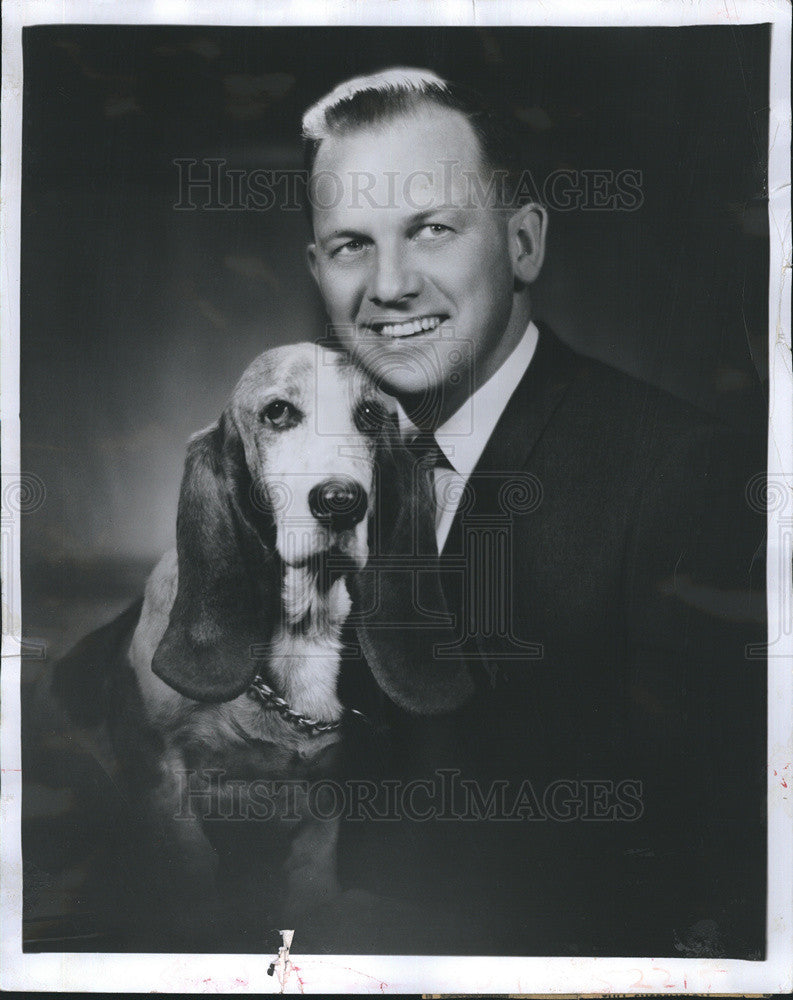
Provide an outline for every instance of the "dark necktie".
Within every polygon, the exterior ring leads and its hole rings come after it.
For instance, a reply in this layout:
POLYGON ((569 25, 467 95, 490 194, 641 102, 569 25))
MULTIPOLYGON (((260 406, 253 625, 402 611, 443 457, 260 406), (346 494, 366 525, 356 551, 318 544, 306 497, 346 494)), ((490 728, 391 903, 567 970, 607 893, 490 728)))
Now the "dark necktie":
POLYGON ((419 506, 419 515, 416 520, 418 527, 418 554, 438 554, 436 533, 437 503, 434 476, 434 470, 439 465, 450 467, 432 432, 421 432, 408 443, 407 448, 414 460, 414 498, 416 503, 424 507, 423 512, 419 506), (431 525, 431 533, 426 528, 427 524, 431 525))

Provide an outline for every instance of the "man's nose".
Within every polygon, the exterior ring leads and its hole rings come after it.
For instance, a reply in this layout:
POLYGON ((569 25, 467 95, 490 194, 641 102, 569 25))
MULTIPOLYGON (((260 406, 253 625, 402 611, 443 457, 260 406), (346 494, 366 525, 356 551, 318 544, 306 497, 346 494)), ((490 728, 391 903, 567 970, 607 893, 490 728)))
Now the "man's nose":
POLYGON ((372 302, 380 306, 397 303, 406 298, 415 297, 420 291, 421 279, 419 274, 404 254, 395 252, 380 252, 377 257, 374 271, 371 278, 369 297, 372 302))

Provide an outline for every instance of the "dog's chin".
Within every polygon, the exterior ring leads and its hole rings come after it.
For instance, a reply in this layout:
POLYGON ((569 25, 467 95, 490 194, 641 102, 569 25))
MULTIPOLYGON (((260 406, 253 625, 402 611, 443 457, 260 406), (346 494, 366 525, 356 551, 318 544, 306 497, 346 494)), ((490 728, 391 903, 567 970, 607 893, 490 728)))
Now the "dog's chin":
POLYGON ((284 566, 327 575, 333 581, 347 574, 363 569, 366 564, 368 556, 368 548, 364 547, 363 552, 358 545, 338 544, 332 541, 330 545, 315 548, 305 552, 290 552, 288 558, 279 552, 284 566))

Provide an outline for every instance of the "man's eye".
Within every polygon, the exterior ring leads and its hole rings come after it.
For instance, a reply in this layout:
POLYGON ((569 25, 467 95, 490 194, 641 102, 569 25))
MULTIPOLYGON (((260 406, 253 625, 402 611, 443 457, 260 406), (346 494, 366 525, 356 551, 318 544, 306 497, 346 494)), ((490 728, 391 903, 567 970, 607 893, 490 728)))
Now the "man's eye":
POLYGON ((362 240, 353 239, 335 248, 332 252, 332 256, 347 255, 352 255, 360 253, 366 246, 365 242, 362 240))
POLYGON ((374 400, 366 400, 359 404, 356 410, 355 417, 355 423, 357 428, 362 432, 368 434, 376 434, 382 427, 387 417, 387 413, 384 407, 378 402, 374 400))
POLYGON ((295 407, 285 400, 275 400, 266 406, 260 414, 260 418, 262 422, 276 429, 281 429, 292 426, 298 422, 299 414, 295 407))
POLYGON ((423 226, 422 230, 432 237, 437 236, 441 236, 452 231, 451 227, 445 225, 440 223, 431 223, 423 226))

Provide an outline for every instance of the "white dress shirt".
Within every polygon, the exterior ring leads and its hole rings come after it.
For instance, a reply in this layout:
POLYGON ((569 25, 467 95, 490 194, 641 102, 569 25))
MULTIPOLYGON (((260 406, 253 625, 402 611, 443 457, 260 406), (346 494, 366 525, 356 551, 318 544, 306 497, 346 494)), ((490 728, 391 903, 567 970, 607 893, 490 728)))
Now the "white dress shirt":
MULTIPOLYGON (((475 468, 508 402, 528 368, 534 355, 538 340, 538 330, 534 323, 530 322, 521 340, 489 380, 477 389, 447 421, 435 430, 435 438, 451 468, 438 465, 434 470, 434 478, 436 501, 436 532, 438 551, 442 551, 450 530, 465 484, 475 468)), ((397 412, 402 440, 410 441, 420 431, 397 402, 397 412)))

